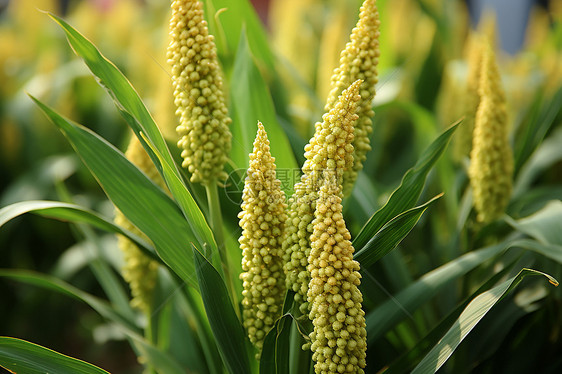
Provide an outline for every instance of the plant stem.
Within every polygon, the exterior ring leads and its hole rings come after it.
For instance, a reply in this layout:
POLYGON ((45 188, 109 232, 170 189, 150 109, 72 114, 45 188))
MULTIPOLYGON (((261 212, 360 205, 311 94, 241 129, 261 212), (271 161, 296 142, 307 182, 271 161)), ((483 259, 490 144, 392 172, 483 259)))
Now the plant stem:
POLYGON ((231 276, 229 257, 226 250, 223 228, 222 216, 216 180, 213 180, 205 185, 207 195, 207 199, 210 213, 211 228, 213 232, 218 249, 226 284, 235 308, 234 309, 239 317, 238 299, 231 276))

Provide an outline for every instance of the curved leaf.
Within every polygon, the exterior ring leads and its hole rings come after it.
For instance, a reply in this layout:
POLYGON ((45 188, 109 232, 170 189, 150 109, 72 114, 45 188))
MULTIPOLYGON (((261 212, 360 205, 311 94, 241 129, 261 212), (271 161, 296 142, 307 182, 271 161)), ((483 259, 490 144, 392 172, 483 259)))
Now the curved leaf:
POLYGON ((400 185, 392 194, 386 204, 376 212, 363 227, 353 242, 354 248, 362 248, 370 239, 376 233, 390 220, 404 211, 413 207, 418 199, 423 189, 427 175, 444 151, 452 135, 461 121, 458 121, 442 133, 423 153, 418 160, 415 166, 409 170, 404 176, 400 185))
MULTIPOLYGON (((367 336, 369 341, 374 341, 380 337, 409 315, 435 295, 441 289, 455 279, 467 273, 479 265, 504 251, 509 246, 505 242, 497 245, 485 248, 468 253, 456 259, 433 270, 426 274, 406 288, 399 292, 396 296, 377 307, 366 315, 367 331, 367 336)), ((370 276, 367 272, 365 275, 370 276)))
POLYGON ((406 211, 400 214, 381 228, 370 241, 354 255, 354 259, 361 263, 362 268, 366 268, 370 266, 390 252, 404 239, 413 228, 430 205, 439 199, 443 194, 436 196, 424 204, 406 211))
POLYGON ((65 355, 33 343, 23 340, 7 337, 0 337, 0 366, 14 373, 27 374, 42 374, 47 373, 70 374, 109 374, 108 372, 98 367, 83 361, 65 355))
POLYGON ((153 254, 152 256, 159 260, 154 254, 155 250, 154 247, 138 236, 122 228, 95 212, 77 205, 63 202, 31 200, 15 203, 0 209, 0 227, 9 221, 25 213, 32 213, 69 222, 80 222, 89 224, 100 229, 124 235, 140 247, 144 248, 145 252, 153 254))
POLYGON ((0 277, 7 278, 55 291, 86 303, 100 315, 110 321, 114 322, 116 327, 120 329, 129 339, 131 339, 141 355, 145 357, 152 366, 165 373, 176 374, 181 374, 185 371, 169 355, 163 352, 148 342, 142 337, 140 329, 120 313, 114 310, 107 302, 96 297, 54 277, 29 271, 13 270, 6 270, 0 269, 0 277))
POLYGON ((443 337, 424 358, 412 372, 414 374, 418 374, 435 373, 447 360, 462 341, 493 306, 515 287, 520 283, 523 278, 529 275, 540 275, 546 277, 551 284, 558 286, 558 282, 554 278, 547 274, 531 269, 523 269, 518 275, 489 290, 476 297, 465 309, 453 325, 443 337))
POLYGON ((107 195, 121 212, 137 227, 152 240, 160 257, 169 266, 183 279, 193 286, 197 287, 195 272, 192 257, 188 255, 190 241, 199 245, 197 237, 177 206, 166 193, 157 186, 143 173, 125 158, 123 154, 112 145, 90 130, 84 127, 67 120, 39 101, 32 98, 54 124, 63 132, 85 164, 90 170, 107 195))
POLYGON ((516 221, 509 217, 505 218, 508 223, 517 230, 530 236, 542 243, 547 244, 562 245, 562 201, 550 201, 544 208, 529 216, 516 221))

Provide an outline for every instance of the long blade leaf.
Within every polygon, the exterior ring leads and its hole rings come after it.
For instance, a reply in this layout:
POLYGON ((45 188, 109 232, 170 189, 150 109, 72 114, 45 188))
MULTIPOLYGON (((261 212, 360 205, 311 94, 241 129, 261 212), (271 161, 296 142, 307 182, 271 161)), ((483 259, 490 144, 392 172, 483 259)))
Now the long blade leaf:
MULTIPOLYGON (((69 222, 80 222, 89 224, 100 229, 124 235, 148 253, 155 253, 154 247, 138 236, 116 225, 111 221, 95 212, 77 205, 63 202, 31 200, 15 203, 0 209, 0 227, 9 221, 25 213, 32 213, 69 222)), ((156 255, 152 255, 157 259, 156 255)))
POLYGON ((538 275, 546 277, 551 284, 558 286, 558 282, 554 278, 547 274, 531 269, 523 269, 518 275, 487 291, 476 297, 465 309, 453 325, 438 343, 418 365, 412 372, 412 374, 418 374, 435 373, 448 359, 462 341, 494 305, 521 282, 524 277, 531 275, 538 275))
POLYGON ((29 374, 42 374, 47 373, 70 374, 109 374, 108 372, 98 367, 86 362, 65 355, 33 343, 23 340, 7 337, 0 337, 0 366, 14 373, 29 374))
POLYGON ((214 336, 221 355, 225 364, 231 373, 240 374, 250 373, 250 367, 247 353, 245 349, 245 345, 244 332, 241 324, 237 317, 228 293, 226 285, 218 272, 212 265, 196 248, 192 248, 198 281, 205 308, 211 327, 214 336))
POLYGON ((362 248, 355 254, 354 258, 360 263, 363 268, 367 268, 393 250, 408 234, 414 227, 428 207, 440 198, 444 194, 440 194, 435 197, 424 204, 406 211, 400 214, 389 222, 362 248))
POLYGON ((354 248, 361 248, 389 221, 394 217, 408 209, 413 208, 422 191, 428 174, 444 151, 451 137, 461 121, 458 121, 446 130, 426 149, 418 160, 415 166, 409 170, 404 176, 400 185, 392 194, 386 204, 374 214, 364 226, 353 242, 354 248))
POLYGON ((192 257, 187 255, 190 242, 198 243, 197 238, 176 204, 157 186, 143 173, 126 159, 124 155, 112 145, 88 129, 64 118, 39 101, 32 98, 54 124, 60 129, 70 142, 75 150, 117 208, 136 226, 152 240, 160 257, 169 266, 183 279, 193 286, 197 287, 196 277, 192 257))

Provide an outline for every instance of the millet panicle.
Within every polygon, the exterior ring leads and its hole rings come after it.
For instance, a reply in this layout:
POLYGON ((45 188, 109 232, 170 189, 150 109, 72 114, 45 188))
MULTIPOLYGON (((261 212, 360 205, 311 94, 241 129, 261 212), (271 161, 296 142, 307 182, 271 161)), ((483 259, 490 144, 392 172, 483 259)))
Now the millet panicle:
POLYGON ((345 171, 343 185, 344 196, 348 196, 352 190, 358 174, 362 169, 368 153, 371 149, 369 137, 372 131, 372 118, 374 114, 371 106, 376 93, 375 85, 378 81, 378 73, 377 68, 380 52, 379 47, 380 23, 376 0, 365 0, 360 10, 359 19, 351 34, 350 39, 340 57, 340 66, 334 70, 331 83, 331 89, 325 108, 326 112, 330 111, 336 103, 341 92, 356 80, 361 79, 362 83, 359 92, 361 97, 358 103, 357 113, 359 117, 355 125, 355 138, 353 142, 354 149, 353 158, 353 167, 345 171))
POLYGON ((178 145, 182 150, 183 166, 189 170, 192 182, 208 183, 225 180, 227 176, 223 168, 231 148, 231 134, 229 128, 231 120, 228 114, 223 91, 223 82, 213 36, 209 34, 206 22, 203 18, 202 3, 198 0, 174 0, 172 4, 172 17, 170 23, 170 35, 171 39, 167 54, 168 62, 172 69, 175 102, 177 109, 176 114, 179 119, 178 133, 180 137, 178 145))
POLYGON ((249 154, 250 159, 242 199, 242 210, 239 214, 239 224, 243 231, 239 241, 243 256, 242 263, 243 272, 240 276, 243 282, 243 324, 252 342, 260 352, 266 335, 273 326, 276 320, 281 314, 285 290, 285 280, 281 249, 281 242, 286 216, 286 206, 285 195, 281 188, 281 182, 276 176, 275 158, 270 153, 269 140, 262 124, 258 122, 258 131, 253 146, 253 152, 249 154))
POLYGON ((340 96, 330 112, 323 115, 323 122, 316 123, 316 133, 305 147, 305 156, 306 160, 302 168, 303 174, 300 181, 295 186, 295 191, 289 202, 288 218, 286 223, 283 247, 287 288, 291 289, 296 292, 295 300, 301 304, 302 313, 308 313, 308 305, 306 297, 310 276, 307 270, 307 261, 310 250, 310 237, 317 193, 322 182, 323 171, 327 169, 334 170, 337 174, 337 182, 341 185, 344 172, 353 166, 353 155, 354 124, 358 117, 356 113, 357 103, 360 99, 359 91, 362 81, 358 80, 349 86, 340 96))
POLYGON ((470 156, 470 163, 468 172, 473 193, 473 203, 478 214, 477 218, 479 222, 487 223, 500 217, 504 212, 510 197, 512 188, 513 160, 513 155, 508 138, 508 121, 505 96, 501 85, 501 81, 493 50, 489 43, 484 43, 479 89, 481 99, 477 111, 474 125, 473 144, 470 156))
POLYGON ((308 269, 311 276, 307 297, 310 305, 310 315, 314 328, 310 335, 315 370, 316 374, 339 373, 364 373, 367 348, 365 314, 362 308, 362 295, 358 288, 361 279, 359 263, 353 259, 354 249, 350 241, 351 237, 343 218, 341 200, 341 188, 333 177, 324 179, 324 184, 320 190, 313 221, 313 233, 310 238, 311 246, 308 269))

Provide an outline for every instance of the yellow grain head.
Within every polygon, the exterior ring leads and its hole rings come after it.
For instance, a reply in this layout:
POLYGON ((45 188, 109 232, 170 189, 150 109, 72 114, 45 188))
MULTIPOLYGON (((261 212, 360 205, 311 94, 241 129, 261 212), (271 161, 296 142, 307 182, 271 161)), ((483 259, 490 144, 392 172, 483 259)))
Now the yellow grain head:
POLYGON ((505 96, 501 85, 501 81, 493 50, 488 42, 484 44, 480 78, 479 93, 481 98, 474 124, 473 144, 470 156, 469 176, 473 194, 473 203, 478 214, 477 219, 481 222, 487 223, 501 216, 504 212, 510 197, 512 188, 513 156, 508 140, 508 122, 505 96))
POLYGON ((378 81, 377 67, 379 58, 379 16, 375 0, 365 0, 360 10, 359 19, 356 26, 352 31, 350 39, 340 57, 340 66, 334 70, 331 82, 331 89, 325 109, 327 113, 332 109, 342 91, 352 83, 359 79, 363 81, 359 91, 361 98, 358 104, 357 113, 359 117, 355 125, 355 138, 353 142, 354 151, 353 158, 353 167, 344 172, 343 192, 345 196, 350 194, 358 174, 362 168, 368 152, 371 148, 369 136, 372 131, 372 122, 371 117, 375 114, 372 110, 372 102, 376 93, 375 86, 378 81))
POLYGON ((315 328, 310 335, 315 371, 317 373, 364 373, 367 346, 365 314, 362 308, 362 295, 358 288, 361 279, 359 263, 353 259, 354 248, 351 243, 351 235, 347 229, 342 215, 341 188, 336 181, 336 177, 323 178, 324 183, 320 190, 314 215, 313 232, 310 238, 311 246, 308 269, 311 275, 307 298, 311 307, 309 316, 315 328))
MULTIPOLYGON (((151 259, 146 255, 132 242, 122 235, 118 235, 118 245, 123 253, 124 259, 124 265, 122 271, 123 277, 130 287, 132 296, 131 305, 141 310, 146 313, 150 313, 150 309, 153 291, 156 283, 158 266, 157 262, 151 259)), ((167 190, 165 183, 153 163, 136 136, 133 136, 125 154, 127 158, 149 177, 152 181, 163 189, 167 190)), ((148 241, 148 238, 135 226, 118 210, 116 212, 115 223, 148 241)))
POLYGON ((285 290, 285 281, 281 249, 281 243, 286 217, 286 207, 285 196, 281 188, 281 182, 276 176, 276 170, 275 159, 270 152, 269 140, 262 124, 258 122, 258 131, 253 146, 253 151, 249 156, 250 160, 242 198, 242 210, 239 214, 239 224, 243 231, 239 241, 243 256, 242 263, 243 271, 240 276, 243 283, 243 323, 251 341, 260 352, 266 335, 281 314, 285 290))
POLYGON ((170 32, 171 40, 167 54, 168 62, 172 69, 175 102, 177 109, 176 114, 179 119, 178 133, 180 137, 178 145, 182 150, 183 166, 189 170, 192 182, 209 183, 225 180, 227 176, 223 168, 231 148, 231 134, 228 126, 232 122, 228 115, 223 90, 223 82, 213 36, 208 33, 207 23, 203 18, 202 2, 196 0, 174 0, 172 4, 172 17, 170 23, 170 32))
POLYGON ((337 173, 337 183, 341 185, 346 171, 353 167, 353 154, 354 124, 358 117, 356 113, 358 103, 360 99, 359 90, 363 81, 358 80, 342 93, 331 110, 323 116, 323 122, 316 123, 316 133, 305 148, 305 156, 306 160, 302 168, 303 174, 300 181, 295 186, 295 191, 289 202, 289 207, 283 243, 283 248, 287 288, 291 289, 296 292, 295 299, 300 304, 300 308, 303 313, 308 313, 307 293, 310 276, 307 269, 310 250, 310 236, 312 232, 312 223, 318 190, 323 182, 323 172, 328 169, 333 170, 337 173))

